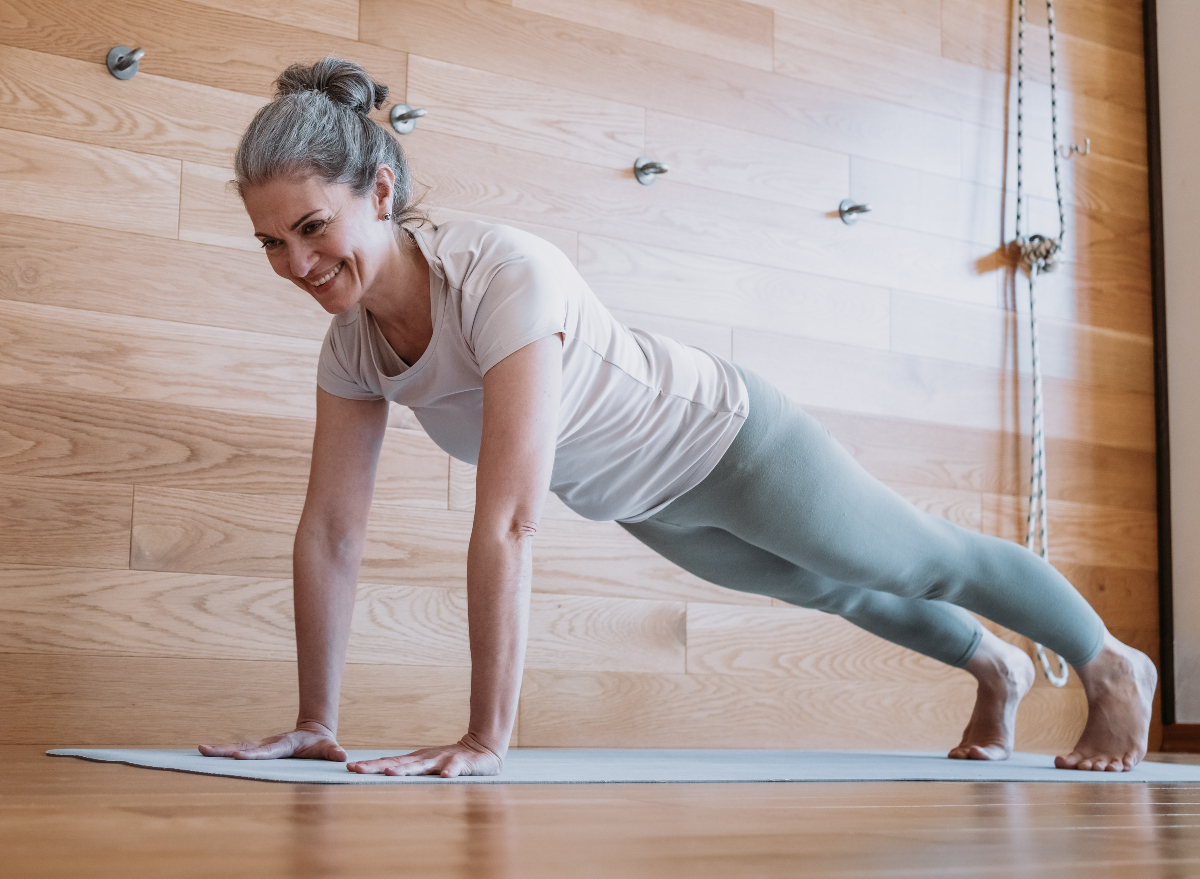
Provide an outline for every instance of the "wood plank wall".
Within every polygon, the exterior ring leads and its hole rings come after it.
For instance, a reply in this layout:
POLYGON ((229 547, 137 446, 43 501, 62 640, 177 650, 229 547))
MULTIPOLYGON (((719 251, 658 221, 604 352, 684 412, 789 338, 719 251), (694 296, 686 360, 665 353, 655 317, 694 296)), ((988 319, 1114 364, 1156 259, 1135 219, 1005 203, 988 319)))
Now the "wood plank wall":
MULTIPOLYGON (((1021 538, 1029 399, 1024 309, 1002 246, 1013 230, 1012 23, 1008 0, 299 0, 285 4, 214 0, 4 0, 0 5, 0 663, 1 741, 52 744, 175 744, 272 731, 292 721, 295 701, 288 558, 306 481, 316 355, 328 318, 303 295, 272 275, 226 182, 235 140, 286 64, 334 53, 358 60, 409 103, 430 111, 404 143, 437 218, 484 217, 528 228, 557 243, 622 319, 712 349, 766 375, 821 418, 867 467, 914 502, 968 528, 1021 538), (117 43, 146 49, 139 75, 125 83, 111 78, 101 62, 117 43), (672 171, 651 188, 637 185, 629 168, 639 154, 669 162, 672 171), (874 207, 854 228, 837 221, 836 205, 849 195, 874 207)), ((968 676, 864 635, 836 618, 709 586, 648 553, 611 523, 588 523, 556 505, 538 538, 530 645, 516 743, 531 746, 759 746, 943 748, 955 743, 974 696, 968 676)), ((1058 0, 1064 137, 1092 143, 1092 155, 1065 163, 1068 262, 1041 284, 1054 557, 1120 636, 1157 656, 1153 402, 1140 4, 1134 0, 1058 0)), ((384 450, 347 678, 342 741, 352 745, 416 744, 460 735, 468 708, 464 572, 474 481, 397 409, 384 450)), ((1027 163, 1034 231, 1055 233, 1044 10, 1032 3, 1027 163)), ((1082 727, 1083 696, 1075 680, 1062 692, 1040 681, 1021 712, 1020 748, 1063 748, 1082 727)))

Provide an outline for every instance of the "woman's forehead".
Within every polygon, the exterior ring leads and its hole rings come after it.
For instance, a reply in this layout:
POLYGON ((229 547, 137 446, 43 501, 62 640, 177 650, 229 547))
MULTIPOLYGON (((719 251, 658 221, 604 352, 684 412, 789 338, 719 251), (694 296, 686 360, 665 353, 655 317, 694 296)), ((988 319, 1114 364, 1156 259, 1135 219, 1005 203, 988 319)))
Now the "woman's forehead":
POLYGON ((288 225, 294 220, 313 210, 339 207, 354 197, 349 187, 344 184, 329 183, 313 175, 291 175, 284 177, 277 177, 263 183, 246 187, 243 193, 243 201, 248 214, 258 223, 274 223, 283 222, 288 225))

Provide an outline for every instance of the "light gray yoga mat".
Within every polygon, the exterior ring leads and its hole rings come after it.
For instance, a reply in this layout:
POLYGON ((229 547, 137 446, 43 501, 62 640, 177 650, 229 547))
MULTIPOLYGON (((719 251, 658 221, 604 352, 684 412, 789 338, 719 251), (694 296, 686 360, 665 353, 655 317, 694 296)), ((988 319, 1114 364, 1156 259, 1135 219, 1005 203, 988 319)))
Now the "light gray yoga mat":
MULTIPOLYGON (((352 784, 437 784, 678 783, 844 781, 967 781, 1089 783, 1200 783, 1200 766, 1144 762, 1130 772, 1085 772, 1054 769, 1052 756, 1019 753, 1002 762, 948 760, 943 753, 750 750, 697 750, 515 749, 509 752, 502 777, 433 778, 351 774, 342 763, 294 759, 250 761, 203 757, 193 750, 116 749, 56 749, 46 752, 52 756, 74 756, 90 760, 202 774, 291 783, 352 784)), ((350 762, 406 753, 401 750, 348 751, 350 762)))

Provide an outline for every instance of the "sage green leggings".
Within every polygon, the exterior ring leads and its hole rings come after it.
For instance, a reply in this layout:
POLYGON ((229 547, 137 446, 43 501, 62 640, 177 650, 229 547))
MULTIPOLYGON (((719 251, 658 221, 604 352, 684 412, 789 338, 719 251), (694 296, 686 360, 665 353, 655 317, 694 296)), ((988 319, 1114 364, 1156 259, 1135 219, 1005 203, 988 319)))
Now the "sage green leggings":
POLYGON ((759 376, 741 370, 750 394, 749 415, 732 445, 706 479, 644 522, 620 524, 650 548, 706 581, 838 615, 873 634, 959 668, 970 660, 983 636, 982 627, 969 610, 1043 644, 1077 667, 1098 655, 1106 629, 1100 618, 1069 582, 1048 563, 1018 544, 967 530, 919 510, 870 475, 834 440, 829 431, 759 376))

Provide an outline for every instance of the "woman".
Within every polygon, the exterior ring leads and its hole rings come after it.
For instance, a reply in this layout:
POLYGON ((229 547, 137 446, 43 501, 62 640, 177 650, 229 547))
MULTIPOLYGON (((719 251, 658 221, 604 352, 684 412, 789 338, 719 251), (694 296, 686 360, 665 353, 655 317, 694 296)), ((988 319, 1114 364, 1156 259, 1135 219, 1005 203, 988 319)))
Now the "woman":
POLYGON ((465 775, 500 773, 515 719, 525 648, 532 545, 547 488, 588 519, 613 519, 658 552, 705 580, 837 614, 870 632, 970 672, 979 682, 973 717, 951 758, 1004 759, 1012 752, 1015 711, 1035 678, 1028 656, 983 629, 968 609, 1044 643, 1075 665, 1089 700, 1088 723, 1074 751, 1056 761, 1061 768, 1121 771, 1138 764, 1146 750, 1155 669, 1147 657, 1117 641, 1078 593, 1052 567, 1016 544, 966 531, 915 509, 863 471, 826 430, 761 379, 712 354, 615 323, 560 251, 528 233, 477 222, 457 222, 427 229, 416 223, 408 169, 397 141, 367 116, 388 94, 353 63, 330 58, 310 67, 295 65, 280 76, 277 99, 260 111, 242 138, 235 161, 237 186, 274 271, 314 297, 334 317, 320 356, 312 471, 293 556, 301 712, 294 730, 259 741, 200 747, 204 755, 254 759, 289 757, 346 760, 336 738, 339 693, 373 482, 390 399, 410 407, 433 439, 452 456, 477 464, 477 506, 469 545, 467 581, 472 668, 469 730, 458 743, 347 766, 360 773, 465 775))

